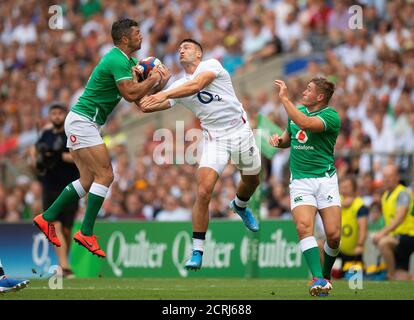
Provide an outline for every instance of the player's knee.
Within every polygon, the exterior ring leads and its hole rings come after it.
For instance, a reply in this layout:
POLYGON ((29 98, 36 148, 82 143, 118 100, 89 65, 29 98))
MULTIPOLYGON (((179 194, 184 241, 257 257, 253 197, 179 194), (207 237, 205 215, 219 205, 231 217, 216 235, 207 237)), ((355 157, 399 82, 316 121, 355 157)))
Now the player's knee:
POLYGON ((111 185, 114 179, 114 175, 112 170, 105 170, 94 176, 94 181, 101 184, 108 186, 111 185))
POLYGON ((296 224, 296 229, 299 236, 301 238, 308 236, 310 236, 312 233, 312 228, 310 224, 303 221, 298 221, 296 224))
POLYGON ((204 203, 208 203, 210 201, 211 197, 211 192, 205 187, 201 186, 198 188, 197 195, 197 199, 202 202, 204 203))
POLYGON ((326 232, 326 236, 328 244, 331 248, 335 248, 339 247, 341 236, 339 227, 337 230, 329 231, 331 232, 326 232))

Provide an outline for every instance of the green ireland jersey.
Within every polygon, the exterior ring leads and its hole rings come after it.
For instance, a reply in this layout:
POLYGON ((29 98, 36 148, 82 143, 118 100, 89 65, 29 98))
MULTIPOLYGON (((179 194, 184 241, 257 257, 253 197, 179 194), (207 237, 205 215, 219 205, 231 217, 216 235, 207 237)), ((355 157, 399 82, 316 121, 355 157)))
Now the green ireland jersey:
POLYGON ((116 47, 114 47, 109 52, 104 55, 94 69, 88 81, 84 91, 76 104, 72 106, 71 111, 84 116, 100 125, 105 124, 107 118, 121 99, 122 98, 117 87, 117 81, 128 79, 133 79, 131 68, 136 65, 138 59, 132 58, 128 58, 126 54, 116 47))
POLYGON ((290 158, 290 167, 292 179, 315 178, 335 175, 336 170, 334 163, 334 148, 339 131, 341 126, 341 122, 338 113, 333 109, 327 106, 313 112, 309 112, 305 106, 301 105, 297 108, 308 117, 316 116, 322 120, 325 128, 323 132, 313 132, 302 130, 289 118, 286 130, 291 137, 290 158))

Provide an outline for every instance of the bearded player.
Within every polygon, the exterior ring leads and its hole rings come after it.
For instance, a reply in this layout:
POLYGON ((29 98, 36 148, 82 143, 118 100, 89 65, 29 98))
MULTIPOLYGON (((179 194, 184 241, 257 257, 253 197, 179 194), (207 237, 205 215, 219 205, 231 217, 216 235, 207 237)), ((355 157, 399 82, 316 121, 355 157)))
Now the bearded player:
POLYGON ((287 87, 283 81, 275 79, 275 84, 279 91, 279 96, 288 115, 288 122, 286 130, 281 136, 273 135, 269 141, 272 146, 280 148, 290 148, 290 160, 291 180, 290 187, 291 209, 300 241, 300 247, 313 277, 309 291, 312 296, 326 295, 332 288, 330 280, 331 270, 339 251, 341 232, 341 208, 337 176, 334 164, 334 148, 341 124, 338 113, 328 105, 334 90, 334 84, 323 78, 314 78, 308 84, 306 89, 303 93, 302 104, 297 107, 289 100, 287 87), (322 268, 320 260, 320 255, 317 242, 314 236, 314 222, 317 211, 319 211, 323 224, 327 240, 324 244, 324 262, 322 268))
POLYGON ((46 236, 50 242, 59 247, 61 243, 56 235, 53 223, 68 205, 78 201, 88 193, 86 212, 80 230, 75 233, 74 240, 94 254, 100 257, 105 257, 104 251, 100 248, 93 231, 95 220, 114 177, 109 154, 100 134, 100 129, 122 97, 130 102, 138 100, 150 93, 163 88, 171 75, 164 67, 154 68, 152 74, 145 80, 138 83, 132 73, 132 69, 138 61, 131 55, 141 48, 142 37, 137 22, 129 19, 122 19, 113 23, 111 33, 115 47, 105 54, 93 71, 82 95, 66 117, 65 124, 65 131, 68 138, 67 145, 80 174, 80 179, 74 181, 67 186, 52 205, 44 213, 34 217, 34 223, 46 236))

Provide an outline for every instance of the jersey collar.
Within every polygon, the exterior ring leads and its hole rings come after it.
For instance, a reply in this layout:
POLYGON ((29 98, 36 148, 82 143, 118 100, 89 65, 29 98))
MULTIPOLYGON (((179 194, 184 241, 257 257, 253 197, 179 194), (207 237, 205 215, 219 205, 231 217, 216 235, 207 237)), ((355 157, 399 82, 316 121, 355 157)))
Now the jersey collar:
POLYGON ((118 49, 129 61, 130 59, 126 54, 126 53, 122 51, 122 50, 115 46, 114 48, 118 49))
POLYGON ((330 107, 327 106, 322 107, 321 109, 311 112, 309 111, 307 107, 305 107, 307 112, 311 115, 317 114, 322 111, 330 107))

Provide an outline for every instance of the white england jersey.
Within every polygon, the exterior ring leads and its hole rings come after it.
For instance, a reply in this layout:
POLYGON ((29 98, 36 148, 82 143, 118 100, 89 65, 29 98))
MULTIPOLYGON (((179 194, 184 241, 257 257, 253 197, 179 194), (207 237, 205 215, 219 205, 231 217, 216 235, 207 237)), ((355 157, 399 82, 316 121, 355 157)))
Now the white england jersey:
POLYGON ((214 73, 216 77, 209 85, 196 94, 188 97, 173 99, 169 99, 171 106, 178 103, 191 110, 200 121, 202 128, 208 131, 214 131, 218 130, 228 131, 238 127, 247 122, 247 115, 236 95, 233 88, 230 75, 223 67, 219 61, 215 59, 209 59, 200 63, 193 74, 187 74, 182 78, 172 83, 168 89, 176 87, 183 84, 188 81, 192 80, 198 75, 203 72, 209 71, 214 73))

